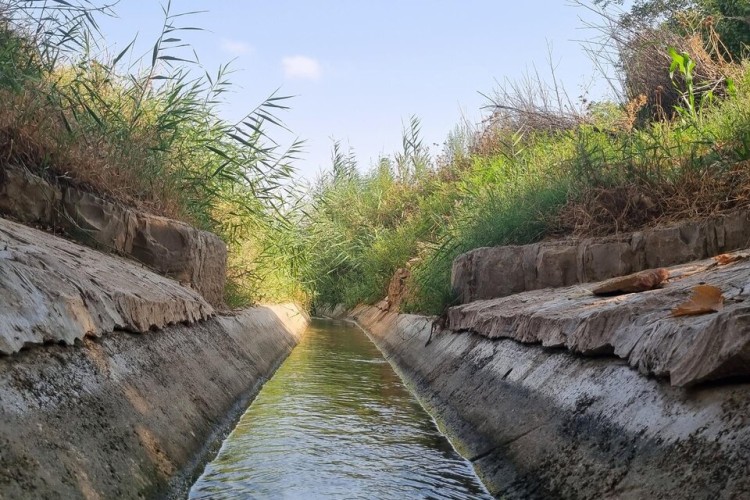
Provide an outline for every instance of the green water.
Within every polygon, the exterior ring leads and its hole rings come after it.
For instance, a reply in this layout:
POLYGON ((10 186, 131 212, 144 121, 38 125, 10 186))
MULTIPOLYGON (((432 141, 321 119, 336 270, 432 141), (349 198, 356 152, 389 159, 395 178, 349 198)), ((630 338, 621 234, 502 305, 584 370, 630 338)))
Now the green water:
POLYGON ((368 338, 357 327, 341 322, 314 321, 304 338, 261 391, 222 446, 218 455, 191 489, 189 498, 374 499, 407 499, 416 498, 445 499, 491 498, 475 476, 470 464, 458 455, 368 338))

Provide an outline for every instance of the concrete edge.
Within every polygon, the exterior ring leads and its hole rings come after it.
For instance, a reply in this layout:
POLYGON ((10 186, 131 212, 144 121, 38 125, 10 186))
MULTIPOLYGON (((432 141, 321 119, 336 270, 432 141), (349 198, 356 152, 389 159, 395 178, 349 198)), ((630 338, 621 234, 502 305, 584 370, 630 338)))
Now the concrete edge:
POLYGON ((104 252, 117 254, 144 265, 160 275, 188 284, 199 292, 212 305, 219 309, 224 307, 224 291, 227 260, 227 245, 215 234, 201 230, 179 221, 147 213, 111 200, 69 182, 62 182, 56 177, 43 177, 23 167, 0 165, 0 213, 29 226, 51 228, 58 234, 62 231, 68 239, 104 252))
POLYGON ((746 247, 750 244, 750 233, 747 228, 750 217, 750 209, 743 208, 727 213, 603 237, 569 238, 528 244, 476 248, 458 256, 453 261, 451 273, 451 286, 461 304, 507 296, 527 291, 601 281, 649 269, 678 265, 746 247))
MULTIPOLYGON (((242 416, 268 380, 272 377, 289 354, 277 359, 267 374, 258 380, 238 397, 236 401, 216 425, 201 447, 169 483, 164 499, 178 499, 185 498, 189 490, 202 473, 206 465, 216 457, 224 441, 234 428, 242 416)), ((296 337, 296 344, 300 341, 311 318, 293 303, 261 306, 273 311, 292 337, 296 337)))
POLYGON ((644 378, 619 360, 577 357, 561 350, 524 345, 508 339, 492 340, 469 333, 431 332, 431 319, 419 316, 394 314, 371 306, 359 306, 349 315, 364 329, 439 424, 461 454, 469 458, 483 482, 493 494, 513 498, 737 498, 750 491, 750 482, 746 473, 750 464, 750 429, 745 416, 750 408, 750 383, 713 384, 693 389, 677 389, 657 380, 644 378))
POLYGON ((94 250, 40 230, 0 218, 0 280, 2 287, 0 298, 0 353, 11 355, 25 348, 59 342, 72 344, 88 336, 100 336, 116 331, 147 332, 174 324, 199 322, 213 316, 215 311, 198 292, 175 281, 154 273, 132 261, 94 250))
POLYGON ((298 342, 309 320, 294 304, 274 306, 261 306, 191 325, 177 325, 144 334, 120 333, 78 341, 74 346, 57 345, 20 352, 18 356, 0 358, 0 498, 181 498, 254 396, 298 342))

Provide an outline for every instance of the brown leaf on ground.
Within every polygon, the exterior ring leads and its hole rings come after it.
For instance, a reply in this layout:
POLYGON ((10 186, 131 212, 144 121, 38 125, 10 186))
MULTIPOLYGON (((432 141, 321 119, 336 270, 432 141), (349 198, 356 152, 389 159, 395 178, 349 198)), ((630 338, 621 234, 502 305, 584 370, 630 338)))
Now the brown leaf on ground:
POLYGON ((724 298, 720 289, 711 285, 699 285, 693 288, 693 293, 689 299, 672 310, 672 317, 695 315, 710 313, 720 311, 723 307, 724 298))
POLYGON ((643 271, 629 275, 612 279, 604 282, 591 292, 595 295, 604 296, 647 291, 656 288, 669 278, 669 271, 663 268, 657 268, 643 271))
POLYGON ((721 254, 714 257, 715 262, 720 266, 727 265, 731 263, 747 259, 750 255, 746 254, 721 254))

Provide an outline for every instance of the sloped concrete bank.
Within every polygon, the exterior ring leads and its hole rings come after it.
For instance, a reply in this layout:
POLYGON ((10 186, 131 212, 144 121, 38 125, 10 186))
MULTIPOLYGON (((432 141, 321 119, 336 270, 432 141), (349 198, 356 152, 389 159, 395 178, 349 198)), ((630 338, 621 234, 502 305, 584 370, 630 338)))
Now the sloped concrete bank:
POLYGON ((32 348, 0 359, 0 498, 160 498, 183 493, 252 398, 296 344, 308 320, 294 305, 251 308, 235 316, 221 316, 189 326, 179 325, 141 335, 118 332, 95 339, 88 337, 73 346, 50 345, 32 348))
POLYGON ((102 253, 39 230, 0 219, 0 498, 159 498, 184 492, 217 443, 264 382, 297 343, 308 319, 295 305, 259 307, 220 317, 199 292, 122 257, 102 253))
POLYGON ((737 261, 720 266, 714 258, 662 270, 669 277, 659 288, 638 293, 627 293, 614 296, 596 296, 591 292, 598 284, 590 284, 530 291, 506 297, 478 301, 453 307, 447 311, 446 326, 452 331, 471 331, 489 338, 508 338, 527 344, 540 344, 546 347, 563 348, 582 355, 610 355, 624 359, 642 374, 668 378, 673 386, 690 386, 703 382, 750 376, 750 249, 724 256, 737 261), (723 298, 720 310, 707 314, 674 317, 670 312, 689 299, 695 286, 708 284, 717 288, 723 298))
POLYGON ((432 318, 391 313, 384 306, 362 306, 349 313, 367 332, 442 425, 463 455, 469 458, 492 493, 507 498, 747 498, 750 493, 750 384, 737 381, 696 385, 691 388, 672 387, 667 381, 646 377, 617 357, 584 357, 562 349, 523 344, 508 338, 491 339, 474 333, 439 331, 431 335, 432 318))

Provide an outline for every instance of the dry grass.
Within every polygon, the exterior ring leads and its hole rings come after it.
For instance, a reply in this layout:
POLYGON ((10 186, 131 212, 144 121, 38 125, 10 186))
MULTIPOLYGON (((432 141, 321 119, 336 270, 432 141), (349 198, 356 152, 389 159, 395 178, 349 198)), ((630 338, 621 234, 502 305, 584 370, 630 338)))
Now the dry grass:
POLYGON ((622 64, 626 68, 624 86, 628 98, 632 99, 644 94, 647 99, 646 107, 649 111, 650 119, 674 119, 676 107, 684 106, 683 95, 684 84, 679 74, 674 75, 674 82, 670 76, 671 59, 668 50, 671 46, 681 53, 687 53, 695 63, 694 78, 698 102, 710 93, 717 98, 725 93, 727 72, 733 66, 718 55, 720 42, 713 33, 707 39, 697 32, 683 37, 668 30, 648 28, 638 32, 636 36, 624 42, 621 52, 622 64))
POLYGON ((729 212, 737 209, 750 207, 750 161, 743 161, 725 169, 708 170, 684 173, 677 181, 668 183, 632 183, 610 188, 590 188, 578 200, 569 202, 551 221, 551 236, 601 236, 630 231, 683 220, 702 218, 729 212))
POLYGON ((540 134, 554 134, 575 129, 583 124, 590 122, 585 88, 582 96, 573 99, 556 75, 557 66, 553 61, 552 51, 550 46, 547 57, 548 65, 546 79, 535 66, 518 80, 507 79, 496 86, 492 95, 486 96, 490 103, 485 107, 491 112, 475 133, 470 148, 470 154, 481 156, 491 156, 499 154, 512 154, 519 145, 540 134))
POLYGON ((27 88, 22 92, 0 91, 0 99, 4 104, 0 109, 0 148, 3 152, 0 165, 18 165, 56 182, 81 186, 103 197, 117 201, 123 204, 159 215, 190 221, 188 216, 182 209, 172 186, 164 179, 144 177, 142 170, 133 168, 134 164, 148 162, 150 142, 147 131, 143 131, 140 138, 134 138, 129 143, 127 151, 123 151, 104 135, 91 131, 78 135, 68 131, 62 118, 60 107, 46 102, 39 97, 45 93, 27 88))
POLYGON ((726 58, 727 51, 714 30, 712 19, 693 19, 685 17, 679 30, 640 25, 627 27, 613 19, 600 28, 617 58, 608 61, 620 69, 624 104, 615 112, 605 110, 606 119, 597 116, 595 106, 578 106, 554 80, 547 86, 537 76, 501 86, 493 100, 491 117, 474 139, 471 153, 481 157, 501 155, 510 159, 532 141, 553 141, 572 136, 586 136, 588 130, 609 135, 609 143, 621 147, 641 132, 663 125, 661 139, 643 142, 633 150, 623 149, 622 156, 610 153, 588 159, 596 179, 584 182, 559 213, 549 215, 547 237, 584 236, 602 236, 685 219, 706 217, 750 205, 750 163, 724 156, 722 144, 714 138, 724 133, 701 135, 705 124, 696 122, 683 125, 692 131, 682 136, 680 130, 689 92, 683 75, 676 71, 670 74, 672 59, 669 48, 686 55, 696 64, 692 76, 695 107, 689 119, 702 121, 707 99, 718 102, 727 97, 728 81, 741 81, 748 68, 726 58), (706 166, 700 155, 718 153, 722 159, 706 166))
POLYGON ((694 12, 685 12, 675 15, 668 23, 652 24, 650 18, 639 19, 595 8, 580 0, 574 0, 575 4, 599 15, 599 22, 585 24, 588 28, 599 35, 584 42, 584 48, 609 82, 612 89, 623 103, 644 95, 648 101, 640 116, 639 124, 643 125, 653 120, 669 120, 675 116, 676 108, 684 105, 682 93, 685 89, 684 82, 679 74, 670 77, 670 66, 673 61, 668 50, 672 48, 681 54, 687 54, 696 65, 693 71, 696 98, 698 105, 705 95, 712 93, 715 98, 725 95, 727 71, 734 67, 729 52, 715 30, 715 20, 712 16, 704 17, 694 12))

